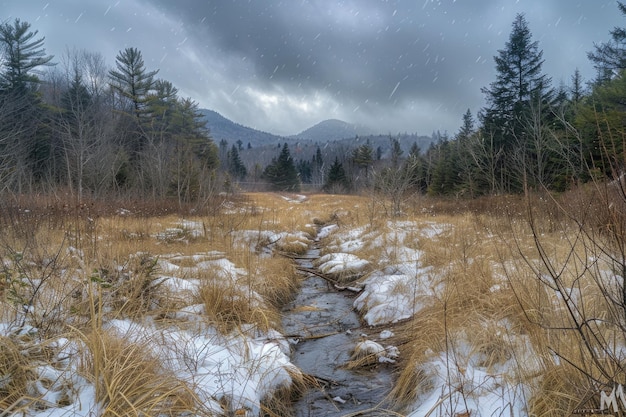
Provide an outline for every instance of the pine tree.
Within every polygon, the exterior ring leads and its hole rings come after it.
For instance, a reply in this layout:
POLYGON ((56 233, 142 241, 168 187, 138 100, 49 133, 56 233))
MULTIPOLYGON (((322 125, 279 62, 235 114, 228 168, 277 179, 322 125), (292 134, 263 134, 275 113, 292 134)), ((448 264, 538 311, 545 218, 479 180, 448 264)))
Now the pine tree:
POLYGON ((30 24, 16 19, 12 24, 6 23, 0 24, 0 51, 2 72, 0 70, 0 91, 4 92, 13 91, 23 95, 28 90, 32 90, 33 86, 40 83, 36 73, 38 67, 51 65, 52 55, 46 55, 43 45, 45 38, 35 39, 39 31, 30 31, 30 24))
MULTIPOLYGON (((359 146, 353 150, 352 155, 352 162, 359 168, 364 170, 364 183, 366 187, 369 186, 369 175, 370 177, 369 169, 372 165, 374 161, 374 150, 368 138, 365 144, 359 146)), ((356 187, 358 187, 358 184, 352 184, 356 187)))
POLYGON ((328 172, 327 179, 323 187, 324 191, 329 192, 345 192, 349 190, 349 181, 343 166, 336 157, 328 172))
POLYGON ((352 157, 354 164, 361 168, 365 169, 367 177, 367 172, 369 167, 373 163, 374 157, 374 151, 368 138, 365 144, 358 147, 353 150, 352 157))
POLYGON ((275 157, 272 161, 265 169, 263 175, 272 185, 272 188, 277 191, 287 191, 296 192, 300 191, 300 180, 292 157, 291 157, 288 145, 285 143, 277 159, 275 157))
MULTIPOLYGON (((596 82, 602 83, 611 79, 617 76, 624 70, 626 70, 626 29, 622 28, 615 28, 610 31, 611 37, 610 41, 594 45, 595 50, 587 54, 597 71, 597 78, 596 82)), ((622 15, 626 16, 626 4, 619 1, 617 3, 619 11, 622 15)))
POLYGON ((146 109, 149 99, 149 95, 155 84, 154 77, 159 71, 146 71, 141 52, 136 48, 129 47, 117 54, 116 59, 116 70, 110 70, 109 74, 111 87, 123 97, 129 101, 132 108, 131 112, 138 121, 146 114, 146 109))
POLYGON ((146 116, 150 116, 151 122, 147 128, 151 134, 162 137, 160 138, 171 137, 171 127, 178 100, 178 89, 169 81, 159 79, 154 82, 153 89, 146 98, 146 116))
POLYGON ((525 148, 529 145, 527 127, 530 119, 537 110, 547 113, 553 93, 550 78, 542 74, 543 52, 539 49, 537 41, 532 41, 532 36, 524 15, 518 14, 513 22, 512 31, 504 49, 498 51, 498 55, 494 57, 497 72, 496 79, 489 87, 482 90, 486 96, 487 106, 482 111, 483 134, 488 137, 491 148, 488 152, 497 156, 496 176, 501 179, 499 188, 509 191, 515 191, 521 188, 520 174, 514 169, 520 162, 513 159, 515 154, 527 155, 529 151, 525 148))
POLYGON ((0 23, 0 113, 4 113, 0 118, 0 189, 12 189, 21 193, 23 186, 32 185, 44 175, 52 152, 49 128, 49 124, 44 121, 47 115, 37 90, 39 86, 38 68, 42 66, 50 66, 53 57, 46 54, 43 47, 44 37, 37 39, 37 31, 31 31, 29 23, 17 19, 12 23, 0 23))

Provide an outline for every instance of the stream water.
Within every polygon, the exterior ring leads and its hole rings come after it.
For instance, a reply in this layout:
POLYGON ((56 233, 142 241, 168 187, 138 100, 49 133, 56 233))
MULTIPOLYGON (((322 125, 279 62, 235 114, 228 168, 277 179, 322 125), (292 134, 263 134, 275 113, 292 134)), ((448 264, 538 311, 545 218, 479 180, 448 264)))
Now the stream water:
MULTIPOLYGON (((284 334, 293 336, 292 362, 306 374, 316 379, 320 386, 308 390, 293 404, 296 417, 331 416, 343 416, 358 412, 354 415, 382 415, 377 411, 385 408, 385 399, 392 386, 392 371, 386 366, 377 366, 367 369, 349 370, 344 367, 349 361, 352 349, 359 342, 362 332, 360 320, 352 308, 353 298, 348 293, 336 291, 332 285, 325 280, 312 274, 307 274, 303 280, 299 294, 283 311, 283 326, 284 334)), ((297 260, 298 264, 304 268, 313 268, 312 259, 319 256, 319 249, 310 249, 305 258, 297 260)))

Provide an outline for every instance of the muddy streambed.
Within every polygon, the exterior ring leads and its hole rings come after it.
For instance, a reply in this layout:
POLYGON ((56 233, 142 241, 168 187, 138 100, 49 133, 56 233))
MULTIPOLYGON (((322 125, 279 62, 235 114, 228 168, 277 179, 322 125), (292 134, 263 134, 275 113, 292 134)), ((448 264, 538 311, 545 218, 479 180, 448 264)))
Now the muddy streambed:
MULTIPOLYGON (((283 330, 285 335, 290 335, 292 344, 292 362, 302 370, 305 374, 314 378, 318 387, 310 388, 294 405, 294 414, 299 417, 324 416, 343 416, 361 411, 361 415, 376 415, 375 409, 384 409, 386 397, 392 386, 392 375, 390 367, 382 364, 365 369, 348 370, 345 366, 349 362, 352 350, 362 338, 361 324, 358 315, 352 310, 353 294, 337 291, 329 282, 313 274, 306 274, 302 282, 299 294, 283 311, 283 330)), ((319 256, 319 249, 310 249, 305 258, 297 260, 300 267, 313 268, 311 260, 319 256)))

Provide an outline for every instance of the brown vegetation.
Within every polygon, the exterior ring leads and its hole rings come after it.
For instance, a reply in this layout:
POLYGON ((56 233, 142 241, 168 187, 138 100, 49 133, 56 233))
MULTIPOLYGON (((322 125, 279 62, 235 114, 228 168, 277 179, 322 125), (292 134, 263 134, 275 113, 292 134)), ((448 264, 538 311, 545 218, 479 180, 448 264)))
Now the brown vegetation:
MULTIPOLYGON (((287 253, 300 254, 314 236, 318 225, 333 223, 341 230, 360 229, 366 244, 351 253, 371 262, 375 270, 395 263, 399 246, 418 250, 420 267, 430 267, 432 295, 417 315, 394 326, 394 342, 400 349, 397 384, 392 392, 400 410, 433 388, 433 377, 424 365, 442 352, 453 352, 462 345, 468 347, 484 369, 504 371, 506 380, 529 387, 528 409, 541 416, 564 415, 581 406, 580 402, 602 389, 626 381, 618 349, 624 345, 624 302, 619 279, 624 218, 623 201, 612 184, 600 188, 596 183, 558 196, 542 195, 491 197, 467 201, 418 198, 403 207, 403 218, 375 217, 377 200, 373 197, 312 195, 305 198, 266 194, 248 194, 226 202, 218 214, 164 213, 146 204, 143 209, 128 213, 90 203, 89 208, 51 209, 50 201, 31 199, 3 210, 0 243, 2 254, 0 317, 21 326, 37 324, 41 332, 27 340, 5 336, 1 337, 0 373, 12 375, 11 382, 2 386, 0 406, 4 411, 22 409, 38 400, 26 388, 37 377, 32 370, 35 363, 46 360, 44 355, 25 356, 19 353, 27 343, 29 351, 61 336, 85 344, 84 373, 98 382, 98 397, 114 415, 134 410, 175 413, 195 407, 190 388, 172 376, 167 376, 142 343, 125 340, 98 327, 103 318, 148 317, 163 323, 173 323, 170 313, 197 301, 204 306, 203 320, 226 333, 252 326, 261 331, 280 328, 280 310, 297 289, 297 277, 287 253), (174 298, 162 284, 164 275, 200 282, 199 289, 188 298, 174 298), (240 273, 210 264, 217 259, 227 259, 240 273), (376 238, 385 243, 381 246, 367 245, 376 238), (161 267, 174 265, 166 275, 161 267), (423 232, 437 226, 437 234, 423 232), (288 238, 272 240, 282 232, 288 238)), ((291 394, 279 393, 265 409, 283 409, 291 394)), ((448 364, 461 374, 467 364, 459 356, 448 364)), ((320 244, 329 246, 340 243, 331 237, 320 244)), ((370 357, 355 357, 354 362, 369 362, 370 357)), ((396 291, 415 291, 407 287, 396 291)))

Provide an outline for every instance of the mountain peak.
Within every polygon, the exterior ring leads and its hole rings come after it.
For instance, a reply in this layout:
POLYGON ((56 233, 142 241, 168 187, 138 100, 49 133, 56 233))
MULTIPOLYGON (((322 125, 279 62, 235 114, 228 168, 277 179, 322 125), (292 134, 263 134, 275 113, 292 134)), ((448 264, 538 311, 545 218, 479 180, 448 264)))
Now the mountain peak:
POLYGON ((320 122, 294 136, 294 138, 324 142, 332 140, 337 140, 361 136, 371 135, 373 132, 365 127, 352 124, 336 119, 329 119, 320 122))
POLYGON ((207 109, 200 109, 199 111, 205 119, 206 125, 209 129, 212 139, 218 144, 222 139, 230 143, 235 143, 235 141, 240 140, 245 144, 249 144, 255 147, 262 145, 280 143, 285 138, 241 125, 230 120, 215 111, 207 109))
POLYGON ((198 110, 203 116, 212 138, 217 144, 223 140, 230 144, 240 141, 246 146, 249 142, 251 146, 255 147, 280 143, 286 140, 307 140, 324 143, 326 142, 345 139, 353 139, 357 136, 361 137, 373 135, 375 133, 366 127, 353 124, 337 119, 330 119, 322 121, 298 134, 288 137, 282 137, 241 125, 230 120, 213 110, 205 109, 198 110))

